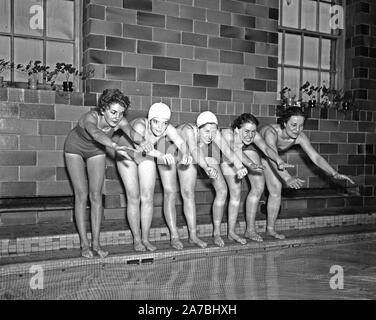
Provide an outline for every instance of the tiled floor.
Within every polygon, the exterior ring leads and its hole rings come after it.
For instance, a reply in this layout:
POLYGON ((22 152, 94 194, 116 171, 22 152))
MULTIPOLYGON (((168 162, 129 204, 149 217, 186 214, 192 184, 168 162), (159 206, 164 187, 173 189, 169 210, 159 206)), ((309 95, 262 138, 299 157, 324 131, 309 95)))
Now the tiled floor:
MULTIPOLYGON (((0 263, 3 258, 14 256, 24 256, 36 252, 46 252, 60 250, 64 250, 79 249, 80 245, 78 234, 71 225, 69 228, 51 226, 56 229, 56 233, 46 235, 22 236, 22 232, 19 232, 17 237, 4 237, 0 238, 0 263)), ((281 231, 296 230, 300 230, 317 228, 343 226, 376 224, 376 213, 368 213, 366 214, 341 215, 329 216, 307 217, 277 220, 276 229, 281 231)), ((132 245, 133 239, 130 230, 119 230, 119 223, 112 230, 108 224, 106 227, 107 231, 102 229, 100 241, 103 246, 132 245)), ((150 240, 158 242, 169 240, 169 230, 165 227, 159 228, 152 228, 150 234, 150 240)), ((210 237, 213 231, 212 224, 202 224, 197 226, 197 234, 201 237, 210 237)), ((258 220, 256 223, 256 232, 265 232, 266 224, 266 220, 258 220)), ((188 231, 186 226, 179 229, 180 238, 183 240, 188 238, 188 231)), ((236 231, 240 234, 244 233, 246 225, 244 221, 240 221, 236 231)), ((227 232, 227 223, 223 223, 221 227, 221 234, 225 236, 227 232)), ((89 232, 89 240, 92 235, 89 232)))

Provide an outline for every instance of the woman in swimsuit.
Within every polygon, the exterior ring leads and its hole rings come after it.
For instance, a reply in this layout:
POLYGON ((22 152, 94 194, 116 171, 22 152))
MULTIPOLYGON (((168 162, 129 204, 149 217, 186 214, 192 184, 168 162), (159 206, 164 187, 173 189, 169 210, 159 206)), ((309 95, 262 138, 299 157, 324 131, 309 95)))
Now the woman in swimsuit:
MULTIPOLYGON (((256 241, 264 241, 261 237, 255 230, 255 218, 257 211, 259 201, 264 190, 265 179, 262 171, 264 167, 262 166, 259 153, 260 151, 277 164, 278 170, 283 170, 286 168, 295 166, 285 163, 274 150, 267 146, 264 140, 256 130, 259 122, 251 113, 244 113, 234 120, 232 128, 222 130, 222 134, 232 149, 238 156, 246 167, 248 167, 248 178, 251 184, 251 189, 246 200, 246 216, 247 228, 245 233, 245 237, 256 241)), ((228 238, 236 241, 242 244, 246 244, 246 239, 240 237, 235 233, 235 229, 241 198, 241 181, 236 178, 236 172, 232 164, 224 157, 221 165, 222 171, 227 182, 230 194, 228 213, 228 238)))
MULTIPOLYGON (((313 163, 335 179, 346 180, 353 184, 355 182, 347 176, 339 173, 333 168, 329 164, 313 147, 309 139, 303 132, 304 124, 306 116, 299 107, 288 107, 278 119, 276 124, 267 125, 260 130, 261 135, 270 148, 276 152, 281 151, 285 151, 295 145, 299 145, 312 161, 313 163)), ((262 158, 262 163, 265 167, 264 172, 267 188, 269 192, 267 203, 267 232, 272 236, 278 239, 284 239, 285 235, 275 232, 275 224, 281 204, 281 198, 282 184, 281 180, 290 188, 298 189, 302 187, 305 181, 297 177, 293 177, 285 170, 276 170, 275 164, 267 159, 262 158)))
POLYGON ((209 177, 212 184, 215 190, 215 197, 213 205, 213 231, 214 243, 223 248, 224 243, 220 235, 220 228, 222 220, 223 211, 227 196, 227 186, 220 168, 220 162, 219 155, 209 155, 207 151, 208 146, 213 144, 218 147, 220 151, 234 163, 235 170, 238 178, 241 179, 247 174, 247 170, 243 165, 240 159, 231 150, 229 146, 222 136, 218 129, 218 121, 216 116, 210 111, 205 111, 198 116, 195 124, 187 123, 181 125, 177 127, 178 131, 186 142, 195 163, 185 166, 178 165, 178 172, 181 192, 184 203, 184 213, 187 220, 190 237, 190 242, 194 243, 203 248, 207 247, 207 243, 199 239, 196 234, 196 216, 195 193, 195 188, 197 176, 197 164, 203 169, 209 177))
MULTIPOLYGON (((93 251, 101 257, 105 257, 109 254, 101 248, 99 241, 102 212, 102 189, 104 181, 104 177, 106 156, 106 147, 111 148, 127 156, 123 148, 118 146, 111 138, 115 131, 120 129, 130 136, 131 128, 128 122, 123 116, 129 107, 130 103, 129 99, 119 89, 105 89, 99 99, 97 110, 88 112, 81 117, 76 126, 67 136, 64 147, 64 153, 67 169, 70 176, 73 187, 75 200, 74 209, 76 221, 80 238, 81 248, 81 256, 88 258, 93 258, 93 251), (92 232, 92 250, 90 247, 86 229, 85 214, 88 195, 90 200, 90 204, 92 232), (87 170, 87 177, 88 183, 86 180, 85 165, 87 170)), ((144 150, 148 152, 151 148, 150 144, 145 143, 139 140, 144 150)))
MULTIPOLYGON (((163 187, 164 201, 164 213, 171 236, 171 246, 177 249, 182 249, 183 245, 180 240, 176 224, 176 215, 175 202, 177 189, 176 188, 176 167, 174 155, 168 152, 162 152, 156 149, 154 149, 143 156, 139 153, 135 153, 132 159, 126 159, 117 161, 117 166, 121 177, 125 187, 127 199, 127 216, 134 239, 134 249, 137 251, 155 251, 157 248, 149 242, 149 235, 153 213, 153 201, 156 176, 156 164, 153 158, 156 158, 158 169, 163 187)), ((184 141, 180 136, 175 128, 170 124, 171 112, 170 108, 164 103, 155 103, 150 108, 148 114, 148 118, 137 118, 131 122, 132 127, 147 141, 153 146, 158 144, 163 146, 167 139, 173 142, 176 147, 182 152, 182 158, 180 162, 183 165, 188 165, 192 162, 192 158, 189 154, 184 141)), ((133 146, 122 136, 118 144, 125 146, 132 147, 133 146)))

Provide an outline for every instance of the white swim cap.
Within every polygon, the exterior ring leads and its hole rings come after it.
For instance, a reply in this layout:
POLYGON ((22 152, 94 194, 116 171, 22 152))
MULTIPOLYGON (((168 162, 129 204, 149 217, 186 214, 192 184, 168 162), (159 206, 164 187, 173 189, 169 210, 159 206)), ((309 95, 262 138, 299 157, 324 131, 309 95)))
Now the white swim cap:
POLYGON ((148 121, 149 121, 154 118, 161 118, 166 120, 169 121, 171 117, 171 111, 169 106, 163 103, 159 102, 151 105, 150 109, 149 107, 148 117, 148 121))
POLYGON ((198 128, 208 123, 213 123, 217 125, 218 125, 218 121, 217 118, 214 113, 213 113, 209 111, 204 111, 197 117, 196 124, 198 128))

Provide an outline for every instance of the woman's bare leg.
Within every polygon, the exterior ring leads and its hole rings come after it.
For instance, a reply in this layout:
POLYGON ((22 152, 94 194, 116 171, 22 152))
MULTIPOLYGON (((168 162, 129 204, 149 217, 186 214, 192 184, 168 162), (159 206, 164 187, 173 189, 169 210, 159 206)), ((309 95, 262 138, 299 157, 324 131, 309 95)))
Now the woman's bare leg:
POLYGON ((188 166, 181 165, 177 165, 178 173, 179 177, 180 189, 183 200, 184 212, 187 222, 189 233, 189 239, 190 243, 193 243, 202 248, 206 248, 208 244, 197 237, 196 215, 195 192, 195 188, 197 177, 197 168, 196 164, 192 164, 188 166))
POLYGON ((224 242, 221 237, 220 233, 220 229, 222 221, 224 207, 227 197, 227 185, 222 173, 221 169, 216 159, 211 158, 207 157, 206 160, 209 165, 214 168, 218 171, 218 177, 215 179, 210 179, 213 185, 216 193, 215 198, 213 204, 213 231, 214 243, 222 248, 224 246, 224 242))
POLYGON ((284 239, 285 237, 284 235, 276 232, 275 229, 275 225, 280 208, 281 204, 281 199, 282 185, 279 179, 274 172, 269 163, 267 159, 262 159, 262 163, 265 167, 264 173, 265 177, 266 184, 269 194, 267 202, 267 234, 268 234, 278 239, 284 239))
POLYGON ((235 168, 227 163, 222 163, 221 168, 225 179, 227 183, 230 195, 228 210, 228 239, 236 241, 242 244, 246 244, 247 243, 246 239, 240 237, 236 234, 235 229, 239 210, 240 206, 241 196, 241 180, 237 179, 236 174, 235 168))
POLYGON ((164 214, 168 227, 170 231, 171 242, 171 246, 176 249, 179 250, 183 249, 183 245, 179 238, 178 230, 176 223, 176 205, 177 185, 176 166, 175 164, 171 165, 158 164, 158 169, 160 174, 161 180, 163 186, 164 208, 164 214))
MULTIPOLYGON (((245 234, 245 237, 258 242, 263 241, 262 237, 256 232, 255 223, 255 219, 260 199, 264 190, 265 180, 263 171, 257 170, 252 170, 248 169, 249 171, 248 177, 250 181, 251 185, 251 189, 247 197, 246 202, 246 218, 247 226, 245 234)), ((250 150, 246 150, 245 152, 248 158, 252 160, 254 163, 261 164, 261 160, 257 152, 250 150)))
POLYGON ((93 253, 90 249, 89 241, 87 235, 85 216, 86 216, 86 209, 88 193, 88 188, 86 178, 86 173, 85 162, 81 156, 76 154, 65 153, 65 159, 66 165, 72 184, 74 192, 75 201, 74 202, 74 213, 79 235, 80 237, 81 255, 87 258, 93 258, 93 253))
POLYGON ((106 158, 105 155, 99 155, 87 159, 87 165, 89 188, 89 195, 91 206, 91 213, 92 235, 92 248, 102 259, 108 255, 108 252, 103 250, 100 245, 100 231, 103 212, 102 197, 102 190, 104 181, 105 169, 105 162, 106 158))
POLYGON ((133 243, 135 251, 146 251, 146 249, 142 242, 141 237, 141 228, 140 205, 141 201, 140 194, 140 189, 138 175, 138 165, 133 161, 129 160, 117 161, 117 167, 125 188, 127 199, 127 218, 133 237, 133 243))
POLYGON ((149 242, 149 236, 153 214, 154 206, 154 192, 156 177, 156 165, 153 160, 146 160, 141 162, 138 166, 138 172, 140 188, 141 204, 141 219, 142 241, 147 250, 151 251, 155 251, 157 248, 149 242))

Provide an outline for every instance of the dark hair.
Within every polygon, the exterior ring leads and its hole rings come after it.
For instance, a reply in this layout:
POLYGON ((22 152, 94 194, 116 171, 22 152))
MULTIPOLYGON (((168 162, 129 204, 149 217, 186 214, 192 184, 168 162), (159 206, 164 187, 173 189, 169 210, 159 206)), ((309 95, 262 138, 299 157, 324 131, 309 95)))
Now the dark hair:
POLYGON ((277 123, 280 125, 281 129, 282 129, 286 128, 284 124, 293 116, 301 116, 305 118, 303 119, 307 119, 307 114, 304 113, 300 107, 289 107, 281 113, 280 117, 277 119, 277 123))
POLYGON ((232 128, 234 130, 236 128, 240 129, 244 123, 254 123, 257 127, 259 123, 259 122, 257 118, 251 114, 249 113, 244 113, 239 116, 233 121, 232 128))
POLYGON ((129 96, 124 95, 119 89, 105 89, 99 98, 98 103, 97 109, 99 113, 103 113, 110 105, 114 103, 118 103, 124 107, 126 112, 127 111, 130 105, 130 101, 128 97, 129 96))

